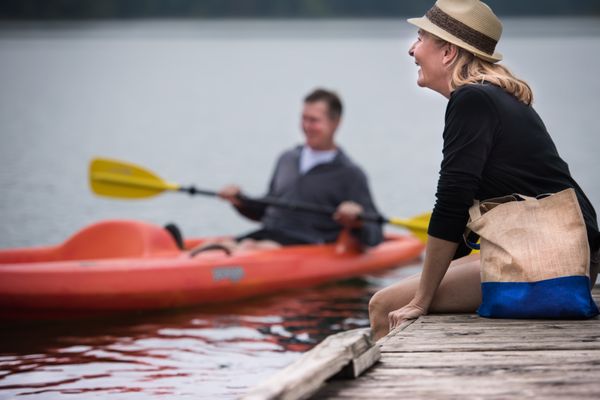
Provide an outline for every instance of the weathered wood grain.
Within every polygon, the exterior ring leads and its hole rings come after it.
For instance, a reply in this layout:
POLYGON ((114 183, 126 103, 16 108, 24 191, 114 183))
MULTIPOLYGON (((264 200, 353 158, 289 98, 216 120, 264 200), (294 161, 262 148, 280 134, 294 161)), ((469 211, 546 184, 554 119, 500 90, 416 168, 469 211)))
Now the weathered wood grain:
MULTIPOLYGON (((382 353, 380 362, 358 379, 341 383, 331 381, 314 395, 315 399, 510 399, 600 399, 600 318, 578 321, 485 319, 472 314, 426 315, 404 325, 379 341, 382 353)), ((593 292, 594 300, 600 301, 600 290, 596 287, 593 292)))
POLYGON ((330 336, 314 348, 307 352, 302 357, 261 384, 249 391, 242 399, 247 400, 283 399, 287 400, 308 398, 328 379, 339 373, 347 366, 345 373, 354 377, 361 373, 376 362, 380 356, 380 349, 372 342, 369 329, 357 329, 330 336))
POLYGON ((361 375, 365 371, 379 361, 381 357, 381 352, 379 346, 374 345, 362 354, 355 358, 338 373, 334 375, 332 379, 353 379, 361 375))

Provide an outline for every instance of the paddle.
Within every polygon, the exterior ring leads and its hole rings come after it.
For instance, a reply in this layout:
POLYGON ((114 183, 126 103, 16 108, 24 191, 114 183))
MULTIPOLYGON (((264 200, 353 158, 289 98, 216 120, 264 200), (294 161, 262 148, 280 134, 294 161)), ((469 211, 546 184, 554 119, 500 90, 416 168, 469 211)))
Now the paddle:
MULTIPOLYGON (((217 192, 209 190, 199 189, 193 186, 185 187, 175 183, 166 182, 153 173, 137 165, 112 159, 98 158, 90 162, 89 175, 91 189, 100 196, 135 199, 151 197, 166 191, 174 191, 185 192, 193 195, 198 194, 208 196, 218 196, 217 192)), ((360 217, 366 221, 381 223, 386 223, 408 229, 417 237, 425 243, 427 239, 427 230, 431 213, 424 213, 411 218, 387 218, 381 215, 364 214, 360 217)), ((257 199, 240 195, 241 200, 269 206, 279 207, 292 210, 317 213, 325 215, 331 215, 336 211, 328 207, 313 204, 298 202, 289 202, 278 198, 266 197, 257 199)))

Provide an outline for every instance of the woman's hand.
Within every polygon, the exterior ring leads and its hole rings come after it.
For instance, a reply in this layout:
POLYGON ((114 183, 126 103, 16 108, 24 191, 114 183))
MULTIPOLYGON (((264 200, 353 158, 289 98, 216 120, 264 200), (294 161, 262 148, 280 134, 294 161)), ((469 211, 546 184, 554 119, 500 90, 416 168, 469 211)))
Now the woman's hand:
POLYGON ((388 314, 389 326, 390 331, 396 328, 403 322, 408 320, 415 319, 423 315, 427 315, 427 310, 419 305, 412 302, 407 305, 399 309, 393 311, 388 314))

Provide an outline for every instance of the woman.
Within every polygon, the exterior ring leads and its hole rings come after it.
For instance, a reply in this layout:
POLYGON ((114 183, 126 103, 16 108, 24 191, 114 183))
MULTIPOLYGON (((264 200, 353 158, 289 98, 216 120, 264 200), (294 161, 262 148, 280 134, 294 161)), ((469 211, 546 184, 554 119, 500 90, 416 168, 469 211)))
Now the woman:
POLYGON ((408 51, 419 68, 417 84, 435 91, 449 99, 445 119, 443 155, 434 208, 428 233, 429 239, 422 273, 379 291, 371 299, 369 307, 372 330, 376 340, 406 320, 413 319, 430 312, 475 312, 481 301, 479 256, 475 255, 460 258, 462 237, 468 217, 468 210, 474 199, 487 199, 517 193, 532 196, 574 188, 585 220, 592 257, 590 280, 596 282, 600 241, 595 211, 583 192, 571 176, 567 165, 560 157, 542 121, 531 106, 533 95, 527 83, 517 78, 503 66, 496 64, 503 57, 494 50, 502 32, 502 25, 489 7, 478 0, 438 0, 424 17, 407 20, 419 28, 417 40, 408 51))

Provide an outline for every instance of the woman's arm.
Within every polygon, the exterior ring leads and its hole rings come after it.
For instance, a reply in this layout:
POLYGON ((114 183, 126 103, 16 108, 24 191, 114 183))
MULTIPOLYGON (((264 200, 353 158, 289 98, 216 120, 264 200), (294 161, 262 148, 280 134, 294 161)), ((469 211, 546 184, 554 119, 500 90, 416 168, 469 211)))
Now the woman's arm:
POLYGON ((429 236, 427 244, 424 265, 420 280, 419 287, 412 301, 407 305, 389 313, 388 317, 391 331, 404 321, 417 318, 427 313, 432 302, 435 294, 453 258, 458 247, 458 243, 453 242, 429 236))

